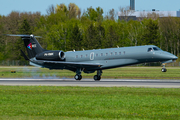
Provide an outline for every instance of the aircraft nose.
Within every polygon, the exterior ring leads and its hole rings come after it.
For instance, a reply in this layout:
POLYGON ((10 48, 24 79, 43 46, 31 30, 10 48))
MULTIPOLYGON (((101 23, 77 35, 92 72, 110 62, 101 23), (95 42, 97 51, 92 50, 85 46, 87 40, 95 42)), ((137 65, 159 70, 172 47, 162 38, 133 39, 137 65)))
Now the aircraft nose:
POLYGON ((177 60, 179 58, 177 56, 173 55, 172 58, 173 60, 177 60))
POLYGON ((163 54, 166 59, 173 60, 177 60, 179 58, 173 54, 172 54, 168 52, 162 52, 165 54, 163 54))
POLYGON ((178 58, 178 57, 172 54, 171 54, 167 57, 169 57, 169 59, 173 60, 177 60, 178 58))

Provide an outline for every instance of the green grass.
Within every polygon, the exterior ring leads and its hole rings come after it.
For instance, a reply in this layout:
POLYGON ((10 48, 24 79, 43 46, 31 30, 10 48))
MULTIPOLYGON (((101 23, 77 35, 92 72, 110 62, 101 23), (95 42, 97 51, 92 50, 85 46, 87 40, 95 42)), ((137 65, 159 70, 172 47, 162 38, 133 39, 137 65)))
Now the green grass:
MULTIPOLYGON (((124 68, 120 68, 105 70, 103 70, 102 79, 104 78, 123 79, 174 79, 179 80, 180 78, 180 67, 167 67, 167 72, 165 73, 161 72, 161 67, 122 67, 124 68)), ((3 78, 40 78, 38 77, 45 78, 63 78, 65 77, 69 78, 73 78, 75 74, 76 73, 66 70, 51 70, 43 68, 25 67, 18 67, 14 68, 4 67, 0 67, 0 77, 3 78), (15 70, 17 72, 15 73, 11 73, 11 70, 15 70)), ((83 78, 93 78, 93 77, 96 73, 97 72, 90 74, 82 73, 83 78)))
POLYGON ((17 119, 21 120, 28 119, 64 119, 71 120, 78 119, 82 120, 107 119, 107 120, 112 119, 163 119, 161 120, 168 119, 170 120, 175 119, 180 119, 180 89, 156 88, 145 88, 109 87, 69 87, 47 86, 0 86, 0 119, 17 119))

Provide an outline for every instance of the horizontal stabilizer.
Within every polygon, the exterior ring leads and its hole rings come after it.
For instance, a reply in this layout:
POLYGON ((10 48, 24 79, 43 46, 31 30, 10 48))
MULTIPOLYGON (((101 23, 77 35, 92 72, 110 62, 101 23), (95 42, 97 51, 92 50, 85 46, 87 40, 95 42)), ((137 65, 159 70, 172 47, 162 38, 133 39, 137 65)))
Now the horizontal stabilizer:
POLYGON ((12 36, 25 38, 35 37, 38 38, 43 38, 40 36, 28 35, 22 35, 18 34, 20 35, 10 34, 4 34, 7 36, 12 36))

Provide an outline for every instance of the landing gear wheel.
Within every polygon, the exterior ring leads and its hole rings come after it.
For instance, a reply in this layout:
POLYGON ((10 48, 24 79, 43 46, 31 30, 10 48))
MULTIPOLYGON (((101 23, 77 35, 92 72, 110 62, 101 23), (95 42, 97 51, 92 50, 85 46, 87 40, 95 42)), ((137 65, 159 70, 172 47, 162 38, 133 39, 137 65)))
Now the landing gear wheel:
POLYGON ((166 68, 162 68, 161 70, 162 72, 166 72, 168 70, 166 68))
POLYGON ((95 75, 94 78, 95 81, 100 81, 101 77, 102 76, 95 75))
POLYGON ((73 77, 77 80, 81 80, 82 79, 82 75, 76 75, 73 77))

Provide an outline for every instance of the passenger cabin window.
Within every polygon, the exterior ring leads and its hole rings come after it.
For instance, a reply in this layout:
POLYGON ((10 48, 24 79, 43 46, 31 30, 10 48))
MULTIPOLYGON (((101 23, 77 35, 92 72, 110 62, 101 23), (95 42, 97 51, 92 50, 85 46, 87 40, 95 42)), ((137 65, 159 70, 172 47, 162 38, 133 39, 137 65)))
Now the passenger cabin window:
POLYGON ((111 55, 113 55, 113 52, 111 52, 111 55))
POLYGON ((150 52, 154 50, 152 48, 148 48, 148 52, 150 52))
POLYGON ((108 53, 106 53, 106 56, 108 56, 108 53))
POLYGON ((101 53, 101 56, 103 56, 103 53, 101 53))
POLYGON ((78 58, 78 55, 76 55, 76 58, 78 58))
POLYGON ((117 52, 115 52, 115 55, 117 55, 117 52))
POLYGON ((86 53, 86 58, 88 56, 86 53))
POLYGON ((121 52, 119 52, 119 55, 121 55, 121 52))
POLYGON ((98 55, 99 54, 96 54, 96 58, 98 55))
POLYGON ((81 59, 83 56, 84 55, 81 55, 81 59))

